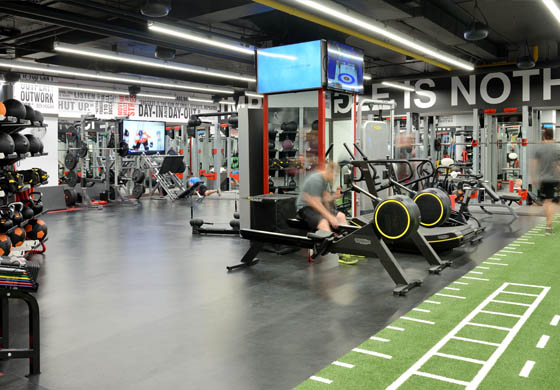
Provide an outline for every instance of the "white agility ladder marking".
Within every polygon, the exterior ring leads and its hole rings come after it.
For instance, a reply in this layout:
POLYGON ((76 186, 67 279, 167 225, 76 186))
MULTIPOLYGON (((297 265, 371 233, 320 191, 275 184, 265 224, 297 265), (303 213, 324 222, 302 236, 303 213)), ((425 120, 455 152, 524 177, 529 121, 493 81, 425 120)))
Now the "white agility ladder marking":
POLYGON ((365 354, 368 355, 382 358, 387 359, 392 359, 392 356, 386 354, 380 353, 373 351, 366 350, 357 348, 355 348, 351 350, 354 352, 365 354))
POLYGON ((390 340, 388 339, 383 338, 374 336, 370 337, 371 340, 382 342, 390 342, 390 340))
POLYGON ((535 362, 533 361, 527 361, 523 367, 519 375, 519 376, 527 378, 532 370, 535 364, 535 362))
POLYGON ((394 330, 399 331, 405 331, 405 329, 403 328, 392 326, 388 326, 385 328, 394 330))
POLYGON ((331 364, 338 366, 346 368, 354 368, 355 366, 351 364, 346 363, 337 361, 335 361, 331 364))
POLYGON ((547 335, 543 335, 540 339, 536 346, 536 348, 540 349, 544 349, 546 346, 550 338, 551 337, 547 335))
POLYGON ((311 376, 310 379, 311 380, 324 383, 327 384, 332 384, 333 381, 328 379, 316 376, 311 376))
POLYGON ((464 279, 476 280, 483 281, 489 281, 489 279, 484 278, 472 277, 466 276, 461 277, 464 279))
MULTIPOLYGON (((460 323, 437 343, 404 373, 385 389, 388 390, 396 390, 413 376, 417 375, 436 380, 457 384, 464 387, 467 390, 476 390, 481 383, 527 321, 545 297, 549 291, 551 287, 519 284, 513 283, 505 283, 489 296, 476 308, 463 319, 460 323), (532 304, 525 304, 513 302, 507 302, 505 303, 516 304, 528 307, 512 328, 507 328, 472 322, 477 315, 483 312, 487 314, 493 313, 483 309, 493 302, 502 302, 494 300, 498 295, 505 292, 508 286, 528 287, 541 289, 541 293, 537 295, 532 304), (427 373, 421 370, 428 360, 435 356, 446 358, 467 361, 472 363, 482 365, 473 380, 469 382, 427 373), (497 348, 487 361, 481 361, 460 356, 452 355, 447 355, 440 352, 451 339, 461 341, 489 345, 497 348), (461 330, 468 326, 478 326, 492 328, 501 330, 507 333, 504 339, 501 343, 492 343, 485 341, 466 338, 456 336, 461 330)), ((523 376, 528 376, 534 363, 528 368, 524 367, 520 375, 523 376)), ((496 315, 502 315, 506 313, 494 313, 496 315)))
POLYGON ((552 320, 550 324, 552 326, 557 326, 560 322, 560 315, 555 315, 552 320))
POLYGON ((441 304, 441 302, 429 300, 425 300, 427 301, 424 301, 424 303, 437 304, 437 305, 441 304))
POLYGON ((502 263, 501 263, 485 262, 485 264, 493 265, 504 266, 508 266, 508 264, 502 263))

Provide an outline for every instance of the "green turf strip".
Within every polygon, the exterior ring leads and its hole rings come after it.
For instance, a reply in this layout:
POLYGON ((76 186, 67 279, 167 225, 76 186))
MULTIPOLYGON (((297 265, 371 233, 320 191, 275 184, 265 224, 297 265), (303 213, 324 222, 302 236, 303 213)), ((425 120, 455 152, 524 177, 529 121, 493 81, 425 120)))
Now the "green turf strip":
MULTIPOLYGON (((356 348, 392 356, 388 359, 353 351, 337 360, 355 366, 351 369, 330 364, 314 376, 333 381, 329 384, 308 380, 296 387, 300 390, 325 389, 385 389, 404 373, 489 296, 505 283, 552 287, 547 294, 479 385, 477 389, 560 389, 559 375, 560 365, 560 325, 554 327, 550 325, 554 316, 560 314, 560 233, 551 236, 524 235, 527 240, 516 240, 510 251, 524 253, 511 253, 500 251, 490 257, 498 260, 488 260, 476 268, 464 276, 485 279, 489 281, 476 280, 462 277, 458 281, 466 284, 453 283, 448 286, 459 290, 442 289, 439 294, 466 297, 464 299, 435 295, 428 299, 442 304, 423 303, 418 307, 431 312, 412 311, 403 316, 433 322, 434 325, 415 322, 400 318, 390 326, 405 328, 404 332, 386 328, 374 336, 391 340, 387 342, 368 340, 356 348), (528 378, 520 377, 520 373, 527 360, 536 361, 535 365, 528 378), (544 349, 535 348, 542 335, 547 335, 551 338, 544 349), (531 241, 535 244, 521 244, 531 241)), ((437 356, 432 356, 422 367, 420 371, 468 382, 474 378, 482 366, 476 363, 437 356)), ((440 353, 478 360, 487 361, 497 348, 493 346, 460 340, 451 340, 440 349, 440 353)), ((525 306, 508 304, 507 302, 531 305, 538 297, 522 295, 501 293, 494 299, 505 303, 491 302, 482 310, 491 312, 518 315, 523 315, 529 308, 525 306)), ((466 325, 455 336, 492 343, 501 343, 509 332, 504 330, 466 325)), ((465 389, 460 385, 414 375, 401 385, 398 389, 465 389)), ((479 312, 470 322, 511 329, 518 322, 519 318, 479 312)), ((505 291, 538 295, 544 289, 528 286, 510 286, 505 291)), ((555 231, 560 231, 560 224, 555 224, 555 231)))

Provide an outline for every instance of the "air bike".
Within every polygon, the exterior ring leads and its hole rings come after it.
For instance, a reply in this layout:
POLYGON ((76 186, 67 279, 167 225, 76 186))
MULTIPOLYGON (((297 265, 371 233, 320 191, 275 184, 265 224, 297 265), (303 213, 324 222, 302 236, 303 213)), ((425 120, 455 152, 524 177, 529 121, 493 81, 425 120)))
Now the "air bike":
MULTIPOLYGON (((393 196, 384 200, 354 184, 352 174, 346 174, 345 179, 345 184, 350 186, 351 190, 358 191, 371 199, 375 205, 374 216, 362 226, 343 225, 335 232, 320 231, 312 232, 304 232, 300 235, 287 234, 249 229, 241 229, 240 233, 242 237, 251 241, 251 245, 239 264, 227 267, 228 271, 249 267, 258 263, 257 256, 266 243, 279 244, 312 250, 313 257, 330 253, 337 254, 350 254, 374 258, 378 258, 385 269, 396 285, 393 291, 394 295, 404 295, 413 288, 421 285, 422 281, 409 279, 384 241, 382 237, 398 238, 402 239, 409 238, 431 266, 429 269, 430 273, 439 273, 452 262, 442 261, 423 236, 419 234, 418 230, 421 220, 420 210, 411 198, 400 195, 393 196)), ((368 182, 374 183, 367 161, 354 161, 349 162, 361 172, 361 177, 368 182)))
MULTIPOLYGON (((439 252, 453 249, 479 240, 484 229, 480 225, 474 218, 472 224, 462 207, 459 211, 452 210, 449 194, 439 188, 432 187, 419 190, 412 190, 416 186, 421 186, 431 182, 437 171, 429 159, 413 159, 401 160, 397 159, 369 160, 356 144, 354 147, 372 172, 371 179, 362 177, 356 180, 365 182, 369 192, 374 194, 387 189, 391 189, 398 194, 406 194, 411 197, 420 209, 421 217, 419 232, 427 241, 433 249, 439 252), (395 166, 405 166, 407 174, 403 177, 397 178, 395 166), (383 179, 377 175, 376 168, 384 167, 383 179), (412 163, 416 164, 417 175, 414 174, 412 163), (386 180, 382 183, 374 181, 374 179, 386 180)), ((397 251, 417 251, 416 244, 408 237, 383 237, 389 247, 397 251)), ((367 223, 362 216, 354 219, 354 223, 361 224, 367 223)), ((353 159, 353 154, 345 143, 345 148, 353 159)))

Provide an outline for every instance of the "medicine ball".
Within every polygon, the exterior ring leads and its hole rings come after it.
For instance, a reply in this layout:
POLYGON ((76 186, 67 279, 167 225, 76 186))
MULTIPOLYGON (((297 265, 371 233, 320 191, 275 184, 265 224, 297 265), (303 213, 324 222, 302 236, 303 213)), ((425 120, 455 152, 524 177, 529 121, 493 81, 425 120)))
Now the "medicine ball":
POLYGON ((0 115, 5 116, 6 116, 6 108, 3 102, 0 102, 0 115))
POLYGON ((8 235, 4 234, 0 234, 0 256, 8 256, 10 253, 12 249, 12 244, 10 239, 8 235))
POLYGON ((28 139, 29 143, 29 151, 33 154, 41 153, 41 148, 42 144, 38 138, 31 134, 27 134, 24 136, 28 139))
POLYGON ((288 151, 292 150, 294 145, 292 141, 288 139, 287 139, 282 142, 282 146, 283 150, 288 151))
POLYGON ((291 122, 286 122, 282 123, 281 128, 281 130, 286 131, 293 132, 291 131, 296 131, 298 127, 297 123, 294 121, 289 121, 291 122))
POLYGON ((39 153, 43 154, 44 150, 44 145, 41 140, 42 139, 37 138, 39 143, 39 153))
POLYGON ((13 227, 13 222, 11 219, 5 218, 1 218, 0 221, 0 232, 3 233, 7 232, 7 231, 13 227))
POLYGON ((400 240, 406 238, 418 230, 420 225, 421 217, 420 211, 418 207, 410 197, 400 195, 396 195, 388 198, 377 205, 374 214, 374 223, 377 231, 385 238, 391 240, 400 240))
POLYGON ((17 247, 21 246, 24 242, 26 237, 25 230, 20 227, 18 227, 12 231, 9 235, 11 242, 13 247, 17 247))
POLYGON ((427 227, 438 227, 445 223, 451 214, 451 201, 448 194, 439 189, 434 188, 430 188, 421 191, 414 197, 414 201, 419 207, 421 215, 421 225, 427 227))
POLYGON ((35 121, 35 113, 34 109, 30 106, 28 105, 24 105, 24 106, 26 110, 26 114, 25 119, 30 121, 33 122, 35 121))
POLYGON ((47 236, 48 231, 46 223, 40 219, 32 219, 25 227, 26 239, 31 240, 36 240, 43 241, 47 236))
POLYGON ((44 117, 42 113, 40 111, 34 110, 35 120, 36 121, 41 123, 41 125, 44 121, 44 117))
POLYGON ((21 213, 23 217, 24 220, 28 220, 34 217, 34 213, 32 208, 28 206, 24 206, 21 213))
POLYGON ((6 115, 9 116, 15 117, 19 119, 25 119, 26 115, 27 115, 27 111, 24 105, 19 101, 15 99, 9 99, 4 101, 4 104, 6 108, 6 115))
POLYGON ((14 142, 15 146, 15 152, 19 154, 24 154, 29 152, 30 146, 29 141, 26 137, 19 133, 15 133, 10 135, 12 138, 14 142))
POLYGON ((0 133, 0 153, 2 153, 6 155, 14 153, 15 149, 15 144, 13 138, 9 135, 5 133, 0 133))

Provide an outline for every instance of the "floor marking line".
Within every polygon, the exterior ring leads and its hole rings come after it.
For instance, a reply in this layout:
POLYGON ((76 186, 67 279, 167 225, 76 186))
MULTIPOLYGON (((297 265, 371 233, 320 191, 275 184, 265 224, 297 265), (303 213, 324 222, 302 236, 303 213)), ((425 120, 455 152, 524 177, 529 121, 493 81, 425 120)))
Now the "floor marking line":
POLYGON ((500 330, 507 331, 511 331, 512 329, 513 328, 509 328, 491 325, 486 324, 469 322, 469 323, 465 324, 468 325, 478 327, 482 327, 487 328, 500 330))
POLYGON ((423 323, 433 325, 435 325, 435 322, 431 321, 423 320, 415 318, 404 316, 403 316, 399 318, 402 319, 415 322, 423 323))
POLYGON ((495 265, 502 266, 508 266, 508 264, 501 263, 485 262, 485 264, 495 265))
POLYGON ((333 381, 328 379, 316 376, 312 376, 308 379, 315 381, 320 382, 327 384, 332 384, 333 382, 333 381))
POLYGON ((492 256, 496 256, 505 257, 508 255, 497 253, 496 253, 492 256))
POLYGON ((355 348, 351 351, 368 355, 382 358, 387 359, 392 359, 392 356, 376 352, 362 349, 356 348, 355 348))
MULTIPOLYGON (((452 330, 440 340, 405 372, 390 385, 385 390, 396 390, 413 375, 424 375, 419 371, 422 367, 434 354, 439 352, 445 344, 459 332, 464 326, 473 325, 472 321, 489 303, 494 302, 497 296, 510 285, 518 285, 513 283, 502 283, 504 284, 487 297, 452 330)), ((522 316, 512 328, 492 327, 494 328, 506 330, 508 332, 506 336, 493 353, 488 360, 482 367, 471 382, 456 381, 467 388, 464 390, 475 390, 487 375, 500 357, 505 351, 519 331, 536 309, 550 290, 550 287, 540 286, 542 290, 541 293, 529 307, 522 316)), ((473 326, 493 327, 488 325, 480 324, 476 324, 473 326)))
POLYGON ((483 275, 483 272, 475 271, 471 271, 468 273, 473 274, 478 274, 483 275))
POLYGON ((476 268, 484 269, 489 270, 490 268, 491 267, 481 266, 477 266, 476 268))
POLYGON ((456 291, 460 291, 462 289, 450 287, 444 287, 444 289, 456 291))
POLYGON ((461 278, 466 279, 474 280, 485 281, 489 281, 489 279, 474 277, 464 276, 461 278))
POLYGON ((514 248, 511 249, 517 249, 516 247, 518 247, 521 245, 517 243, 510 243, 509 245, 504 248, 505 249, 507 249, 509 247, 514 247, 514 248))
POLYGON ((534 244, 536 243, 532 242, 526 241, 528 242, 521 242, 518 244, 525 244, 536 245, 534 244))
POLYGON ((523 238, 517 238, 516 241, 520 241, 519 240, 523 241, 527 241, 529 239, 523 238))
POLYGON ((501 252, 507 253, 522 254, 524 253, 519 251, 505 250, 501 250, 501 252))
POLYGON ((532 306, 529 304, 520 303, 507 301, 495 300, 494 300, 491 302, 500 303, 514 305, 528 307, 532 306))
POLYGON ((441 304, 441 302, 429 300, 425 300, 424 303, 437 304, 437 305, 441 304))
POLYGON ((540 339, 536 346, 536 348, 540 349, 544 349, 546 346, 550 338, 550 336, 546 335, 542 335, 540 339))
POLYGON ((530 374, 536 362, 528 360, 523 367, 519 375, 519 376, 527 378, 530 374))
POLYGON ((346 363, 338 361, 335 361, 331 364, 334 365, 346 368, 354 368, 355 366, 351 364, 346 363))
POLYGON ((429 313, 431 312, 431 311, 427 309, 415 308, 411 309, 414 311, 429 313))
POLYGON ((480 344, 493 346, 497 347, 501 344, 497 343, 489 342, 481 340, 474 339, 456 336, 454 336, 450 338, 462 341, 480 344))
MULTIPOLYGON (((465 382, 460 380, 456 380, 454 379, 441 376, 440 376, 419 371, 414 374, 421 376, 442 381, 464 386, 468 386, 468 382, 465 382)), ((390 390, 389 388, 386 389, 390 390)))
POLYGON ((370 341, 371 340, 382 342, 390 342, 390 340, 388 339, 383 338, 379 337, 374 336, 370 337, 370 341))
POLYGON ((488 260, 500 261, 504 259, 499 258, 495 258, 489 257, 488 260))
POLYGON ((479 364, 482 365, 486 363, 486 362, 481 360, 464 357, 460 356, 442 353, 437 352, 433 355, 436 356, 452 359, 455 360, 465 361, 471 363, 479 364))
POLYGON ((463 285, 467 285, 469 284, 465 282, 455 281, 452 283, 463 285))
POLYGON ((560 315, 555 315, 552 320, 550 324, 552 326, 557 326, 560 322, 560 315))
POLYGON ((444 294, 440 293, 436 293, 435 295, 440 296, 449 297, 459 299, 466 299, 466 297, 453 295, 444 294))
POLYGON ((538 294, 520 293, 520 292, 502 291, 503 294, 519 295, 524 296, 528 296, 535 297, 539 296, 538 294))
POLYGON ((392 326, 388 326, 385 328, 394 330, 399 331, 405 332, 404 331, 406 330, 403 328, 392 326))
POLYGON ((521 315, 513 314, 498 312, 482 310, 479 312, 482 313, 494 315, 510 317, 516 318, 520 318, 522 317, 521 315))

